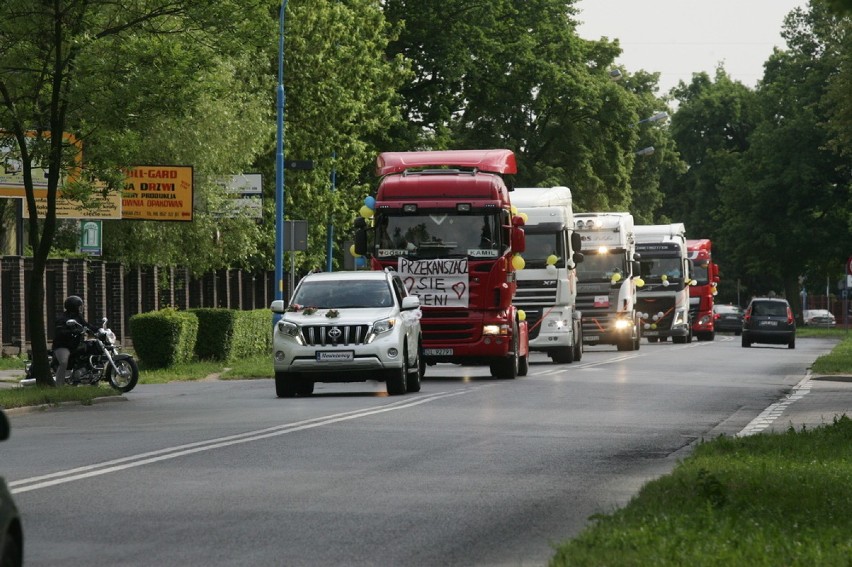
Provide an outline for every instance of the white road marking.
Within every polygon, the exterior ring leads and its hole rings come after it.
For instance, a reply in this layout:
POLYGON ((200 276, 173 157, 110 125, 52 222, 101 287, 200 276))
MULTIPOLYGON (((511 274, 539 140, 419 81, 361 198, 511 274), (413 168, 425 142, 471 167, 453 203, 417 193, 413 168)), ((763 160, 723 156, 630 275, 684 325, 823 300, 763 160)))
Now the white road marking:
POLYGON ((735 437, 742 437, 752 435, 760 432, 770 427, 775 420, 779 417, 787 407, 810 392, 812 384, 811 379, 811 373, 809 369, 804 377, 797 385, 793 387, 792 392, 784 398, 766 408, 763 412, 754 419, 742 430, 735 437))
POLYGON ((467 394, 492 385, 487 384, 467 388, 453 392, 439 392, 398 401, 375 408, 355 410, 276 426, 264 429, 162 449, 35 477, 8 482, 12 494, 22 493, 107 474, 192 454, 273 437, 388 412, 411 408, 423 404, 446 398, 467 394))

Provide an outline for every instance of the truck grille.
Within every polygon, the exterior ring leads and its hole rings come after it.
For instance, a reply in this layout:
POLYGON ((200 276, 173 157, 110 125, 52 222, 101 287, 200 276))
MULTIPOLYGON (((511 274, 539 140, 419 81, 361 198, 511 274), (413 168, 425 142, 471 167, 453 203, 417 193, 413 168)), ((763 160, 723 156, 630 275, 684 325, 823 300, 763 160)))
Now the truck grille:
POLYGON ((674 319, 674 311, 675 299, 671 297, 639 297, 637 300, 637 311, 648 315, 647 319, 642 318, 642 324, 656 324, 657 329, 662 330, 670 330, 674 319), (663 313, 663 317, 654 322, 653 316, 661 312, 663 313))
POLYGON ((537 338, 541 327, 540 322, 545 311, 555 305, 557 293, 555 280, 519 280, 513 302, 517 307, 525 312, 529 333, 529 339, 537 338))
POLYGON ((439 312, 428 310, 422 310, 421 329, 425 343, 435 342, 448 343, 468 343, 479 339, 481 334, 479 327, 468 320, 468 313, 464 311, 443 310, 439 312))
POLYGON ((361 325, 315 325, 302 327, 302 334, 307 345, 312 346, 338 346, 359 345, 364 343, 368 329, 368 325, 363 324, 361 325))
POLYGON ((577 308, 582 314, 582 327, 584 336, 595 336, 613 329, 613 322, 616 317, 616 303, 618 299, 618 289, 614 289, 608 284, 593 288, 591 294, 587 286, 583 293, 578 293, 576 301, 577 308), (595 297, 608 296, 609 306, 595 307, 595 297))

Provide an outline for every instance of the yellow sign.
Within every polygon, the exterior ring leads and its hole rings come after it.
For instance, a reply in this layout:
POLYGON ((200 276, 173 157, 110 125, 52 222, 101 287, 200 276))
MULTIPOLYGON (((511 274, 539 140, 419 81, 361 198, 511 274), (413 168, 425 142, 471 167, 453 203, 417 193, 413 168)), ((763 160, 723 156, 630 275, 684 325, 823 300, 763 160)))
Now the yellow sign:
MULTIPOLYGON (((22 163, 14 155, 13 146, 5 145, 0 140, 0 197, 25 197, 24 175, 22 163)), ((74 158, 76 166, 68 171, 68 181, 74 180, 78 174, 82 158, 82 144, 73 134, 63 133, 63 143, 76 146, 76 152, 74 158)), ((49 169, 33 164, 31 171, 34 190, 47 190, 47 180, 49 169)), ((27 138, 36 138, 39 134, 33 130, 26 132, 27 138)), ((11 135, 7 132, 0 130, 0 136, 5 139, 11 135)), ((40 136, 50 139, 50 132, 42 132, 40 136)), ((60 179, 60 185, 64 182, 60 179)))
MULTIPOLYGON (((63 199, 60 194, 56 201, 56 218, 75 219, 122 219, 121 195, 116 192, 109 192, 105 198, 100 192, 95 192, 91 197, 93 206, 83 208, 81 201, 63 199)), ((35 197, 38 217, 44 219, 47 213, 47 202, 46 191, 36 191, 35 197)), ((29 211, 25 202, 23 208, 23 218, 29 218, 29 211)))
POLYGON ((137 166, 127 170, 124 190, 122 194, 122 219, 170 221, 193 221, 193 166, 137 166))

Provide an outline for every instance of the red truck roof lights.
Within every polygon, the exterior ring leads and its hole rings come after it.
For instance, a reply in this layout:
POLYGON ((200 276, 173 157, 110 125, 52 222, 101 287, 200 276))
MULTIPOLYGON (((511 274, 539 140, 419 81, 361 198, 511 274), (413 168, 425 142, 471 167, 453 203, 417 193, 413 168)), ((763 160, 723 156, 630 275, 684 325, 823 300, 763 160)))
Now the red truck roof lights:
POLYGON ((458 150, 411 152, 382 152, 377 159, 376 174, 381 177, 392 174, 401 173, 410 169, 422 169, 430 166, 455 167, 499 174, 516 174, 517 168, 514 154, 511 150, 501 149, 489 150, 458 150))

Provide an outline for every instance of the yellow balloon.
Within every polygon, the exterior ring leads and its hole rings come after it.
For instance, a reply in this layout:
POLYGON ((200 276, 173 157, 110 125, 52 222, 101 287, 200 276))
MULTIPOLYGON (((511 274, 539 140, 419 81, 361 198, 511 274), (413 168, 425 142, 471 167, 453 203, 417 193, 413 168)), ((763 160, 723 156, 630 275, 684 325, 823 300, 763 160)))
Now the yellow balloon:
POLYGON ((369 218, 373 217, 374 211, 365 205, 364 205, 360 208, 359 212, 361 216, 365 218, 369 218))
POLYGON ((613 283, 620 281, 622 278, 621 274, 617 272, 615 272, 612 276, 612 282, 615 282, 613 283))
POLYGON ((514 206, 510 206, 510 211, 512 215, 517 215, 518 212, 516 207, 514 206))
POLYGON ((353 257, 360 257, 360 255, 356 253, 354 244, 352 244, 349 249, 350 253, 353 257))
POLYGON ((524 269, 525 265, 525 260, 519 255, 515 255, 512 259, 512 265, 516 270, 520 270, 524 269))
POLYGON ((668 278, 669 277, 665 274, 661 275, 661 281, 666 281, 668 278))
POLYGON ((552 254, 547 257, 546 261, 547 265, 555 265, 558 260, 558 256, 552 254))
POLYGON ((526 315, 524 310, 518 310, 518 320, 521 321, 525 321, 526 317, 526 315))
POLYGON ((643 279, 639 277, 633 279, 636 286, 641 288, 642 287, 646 284, 645 283, 643 279))
POLYGON ((526 224, 528 220, 528 216, 526 213, 522 212, 521 212, 517 215, 524 220, 524 224, 526 224))

